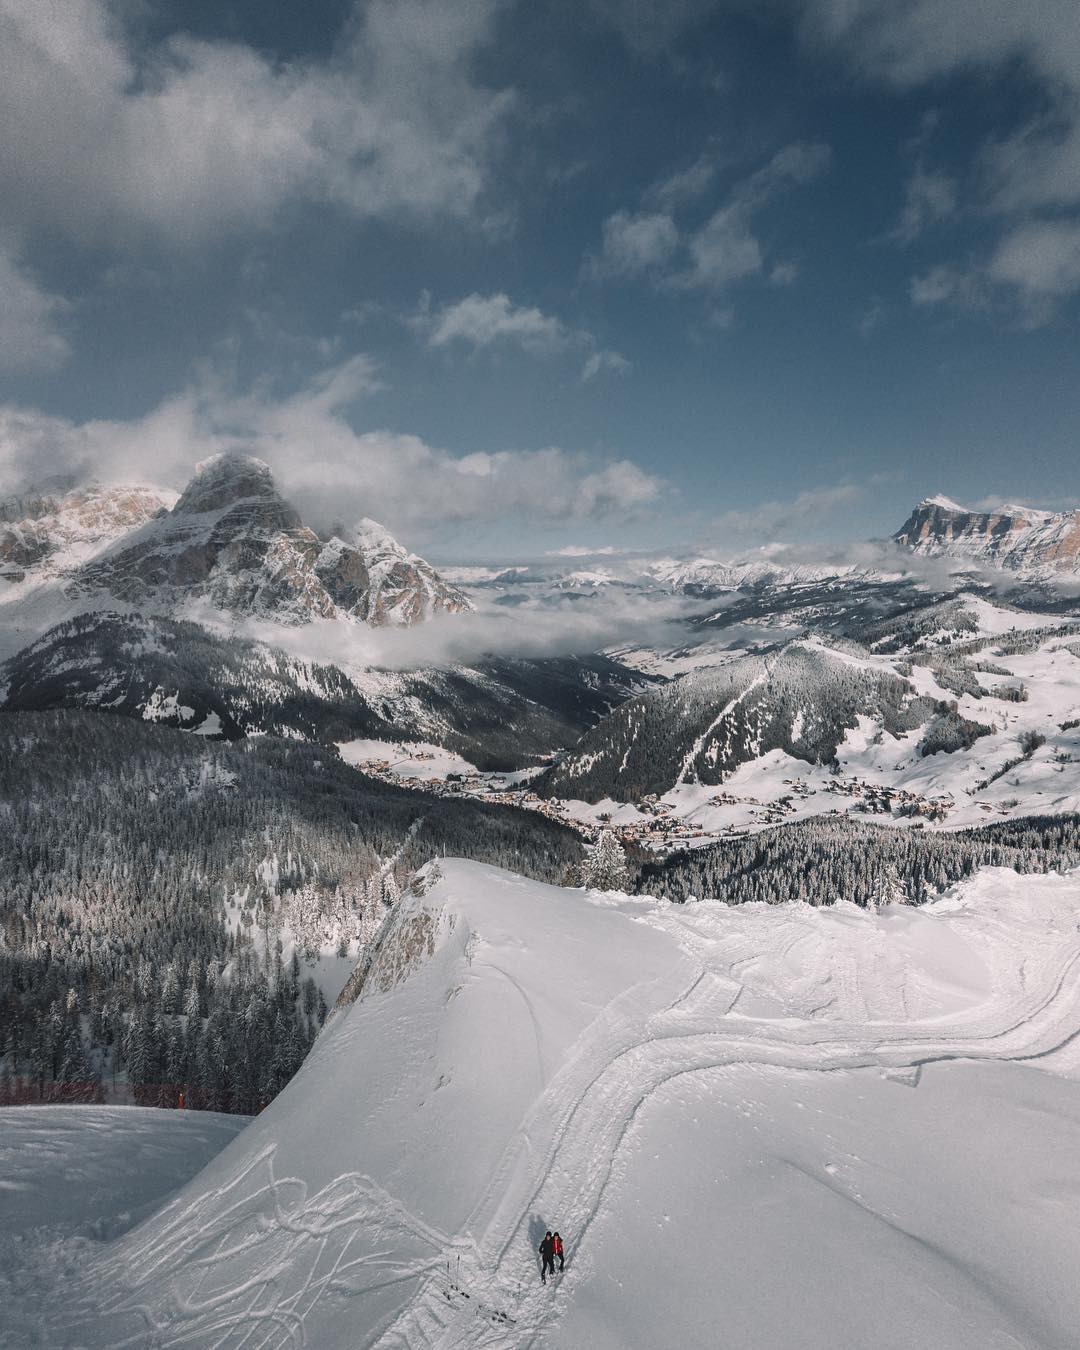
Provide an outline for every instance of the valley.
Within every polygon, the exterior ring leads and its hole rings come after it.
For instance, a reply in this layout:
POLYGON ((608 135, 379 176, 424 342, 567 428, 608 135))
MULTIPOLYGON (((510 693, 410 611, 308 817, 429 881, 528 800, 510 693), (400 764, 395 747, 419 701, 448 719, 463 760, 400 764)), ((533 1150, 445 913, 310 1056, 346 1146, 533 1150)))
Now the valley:
MULTIPOLYGON (((714 1320, 783 1337, 797 1297, 808 1347, 835 1345, 834 1305, 815 1292, 856 1229, 868 1270, 890 1262, 896 1298, 869 1309, 856 1298, 860 1262, 843 1264, 845 1343, 889 1341, 898 1306, 912 1335, 928 1336, 941 1297, 959 1300, 946 1343, 961 1350, 1041 1316, 1023 1276, 1005 1302, 987 1296, 980 1273, 1040 1270, 1072 1241, 1053 1214, 988 1252, 940 1214, 936 1193, 978 1211, 981 1167, 965 1140, 988 1111, 1016 1169, 995 1204, 1067 1170, 1075 1101, 1075 920, 1080 872, 1080 608, 1042 562, 989 579, 971 538, 931 510, 916 542, 896 542, 887 566, 849 568, 673 561, 591 570, 525 566, 448 581, 368 521, 349 543, 308 529, 259 461, 229 456, 203 468, 180 496, 122 494, 91 523, 104 490, 38 498, 11 528, 0 611, 0 813, 15 844, 0 856, 0 1113, 15 1156, 69 1157, 68 1111, 151 1158, 145 1191, 114 1211, 78 1190, 61 1206, 49 1175, 24 1165, 16 1185, 45 1207, 0 1254, 0 1284, 11 1343, 386 1347, 657 1346, 692 1305, 682 1342, 711 1346, 714 1320), (623 1234, 638 1225, 676 1252, 709 1242, 701 1203, 723 1179, 722 1203, 757 1212, 724 1278, 673 1267, 657 1297, 623 1234), (546 1222, 569 1234, 567 1283, 542 1293, 521 1275, 546 1222), (789 1250, 797 1280, 768 1279, 771 1312, 746 1295, 741 1262, 789 1250), (582 625, 613 640, 512 648, 531 625, 582 625), (935 530, 965 554, 929 580, 919 570, 935 530), (426 632, 442 644, 450 624, 455 658, 424 658, 426 632), (1029 1140, 1021 1122, 1036 1109, 1052 1124, 1029 1140), (51 1282, 49 1253, 60 1253, 66 1287, 51 1282), (663 1146, 673 1135, 690 1142, 676 1161, 663 1146)), ((1067 1282, 1055 1274, 1043 1347, 1064 1346, 1071 1315, 1067 1282)), ((120 1163, 103 1142, 77 1165, 101 1192, 120 1163)))

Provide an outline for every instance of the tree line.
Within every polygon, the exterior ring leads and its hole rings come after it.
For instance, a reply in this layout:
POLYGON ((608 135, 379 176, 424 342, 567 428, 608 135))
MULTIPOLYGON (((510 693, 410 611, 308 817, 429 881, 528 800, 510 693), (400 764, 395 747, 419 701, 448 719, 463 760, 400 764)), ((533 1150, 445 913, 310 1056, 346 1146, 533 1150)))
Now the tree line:
POLYGON ((150 1103, 250 1112, 272 1098, 300 1065, 327 1011, 321 975, 329 955, 355 960, 412 872, 433 857, 458 854, 554 882, 581 859, 581 842, 572 831, 545 817, 490 803, 442 799, 381 783, 344 764, 332 748, 264 736, 229 744, 98 712, 60 710, 0 715, 0 1100, 92 1100, 115 1093, 150 1103))

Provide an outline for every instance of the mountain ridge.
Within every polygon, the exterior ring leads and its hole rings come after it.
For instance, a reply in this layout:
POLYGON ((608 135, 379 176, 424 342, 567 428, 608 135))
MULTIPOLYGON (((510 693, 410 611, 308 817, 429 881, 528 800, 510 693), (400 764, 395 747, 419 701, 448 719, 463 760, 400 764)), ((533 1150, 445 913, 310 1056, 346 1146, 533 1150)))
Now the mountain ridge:
POLYGON ((269 466, 255 457, 230 452, 202 461, 180 495, 147 488, 75 488, 60 496, 40 494, 8 499, 0 509, 0 575, 10 583, 7 598, 19 598, 21 582, 58 582, 67 602, 114 602, 182 617, 194 605, 206 604, 231 616, 267 619, 296 626, 319 618, 393 627, 419 623, 438 614, 468 612, 473 603, 422 559, 404 549, 386 529, 367 519, 361 522, 353 540, 320 537, 280 493, 269 466))

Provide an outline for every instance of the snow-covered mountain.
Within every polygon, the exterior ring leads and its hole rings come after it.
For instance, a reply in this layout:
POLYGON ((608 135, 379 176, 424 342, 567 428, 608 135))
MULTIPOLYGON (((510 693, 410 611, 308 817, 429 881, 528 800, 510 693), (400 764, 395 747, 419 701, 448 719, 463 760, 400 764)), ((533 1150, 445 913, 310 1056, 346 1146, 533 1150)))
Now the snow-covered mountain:
POLYGON ((98 484, 76 487, 63 483, 53 483, 0 501, 0 578, 12 584, 27 580, 70 575, 109 544, 135 530, 169 509, 176 501, 176 494, 140 485, 107 486, 98 484))
POLYGON ((152 520, 69 577, 69 591, 90 596, 106 595, 141 609, 180 614, 201 603, 233 616, 262 618, 295 626, 317 619, 338 619, 379 625, 415 623, 441 612, 457 613, 472 607, 463 593, 443 582, 428 564, 408 553, 375 522, 363 521, 353 540, 321 539, 280 495, 267 464, 251 457, 229 454, 206 461, 170 511, 152 520))
MULTIPOLYGON (((789 1347, 805 1350, 983 1350, 998 1344, 1065 1350, 1080 1319, 1080 1234, 1066 1198, 1079 1187, 1076 1037, 1080 1034, 1077 874, 1026 877, 995 868, 923 908, 687 905, 563 890, 454 860, 415 886, 385 921, 376 947, 293 1082, 175 1196, 144 1188, 158 1206, 139 1226, 118 1213, 134 1187, 109 1185, 104 1147, 80 1148, 79 1125, 107 1138, 108 1113, 5 1112, 0 1138, 21 1150, 11 1161, 3 1318, 12 1344, 206 1346, 431 1347, 464 1350, 789 1347), (548 1228, 563 1234, 566 1271, 541 1286, 536 1247, 548 1228)), ((117 1136, 177 1172, 179 1166, 144 1115, 117 1136)), ((184 1149, 176 1113, 163 1112, 161 1139, 184 1149)), ((211 1150, 191 1140, 191 1167, 211 1150)))
POLYGON ((271 644, 226 636, 191 622, 153 615, 94 611, 60 623, 0 666, 0 708, 12 713, 62 707, 97 709, 227 740, 266 734, 333 744, 362 737, 439 742, 486 769, 516 769, 542 762, 553 747, 573 743, 585 730, 647 682, 636 672, 604 656, 539 660, 493 659, 472 665, 401 671, 349 668, 289 654, 271 644))
POLYGON ((887 817, 902 824, 971 826, 1001 818, 1080 811, 1080 623, 1065 615, 1023 613, 964 594, 945 601, 919 606, 863 626, 863 644, 822 631, 789 638, 764 624, 746 625, 743 631, 757 634, 758 650, 690 649, 683 671, 616 708, 561 758, 538 786, 582 820, 606 819, 646 844, 699 843, 814 816, 840 814, 863 820, 887 817))
POLYGON ((1050 512, 1008 505, 992 510, 972 510, 939 495, 922 500, 894 536, 895 541, 925 556, 953 558, 1003 568, 1033 579, 1080 571, 1080 511, 1050 512))
POLYGON ((690 782, 719 786, 740 765, 777 750, 812 763, 831 761, 847 730, 857 727, 860 717, 874 717, 895 734, 931 718, 934 704, 914 699, 915 689, 885 662, 859 659, 801 639, 768 654, 739 657, 724 665, 689 673, 623 704, 591 731, 551 772, 547 789, 557 796, 632 801, 690 782))
POLYGON ((806 584, 851 576, 862 570, 853 564, 790 564, 780 558, 760 557, 722 561, 705 557, 690 559, 663 559, 649 565, 644 571, 647 576, 663 587, 692 595, 706 596, 728 592, 806 584))

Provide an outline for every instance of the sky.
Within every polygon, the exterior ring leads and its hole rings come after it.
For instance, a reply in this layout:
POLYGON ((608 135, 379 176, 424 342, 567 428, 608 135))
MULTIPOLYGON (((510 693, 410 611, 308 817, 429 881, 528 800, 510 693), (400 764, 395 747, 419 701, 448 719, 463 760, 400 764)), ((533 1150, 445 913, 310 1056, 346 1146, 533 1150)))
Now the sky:
POLYGON ((731 556, 779 541, 805 547, 891 534, 921 496, 939 492, 965 503, 1076 504, 1080 370, 1080 5, 1068 0, 444 0, 0 0, 0 493, 60 472, 181 487, 200 458, 233 447, 261 455, 316 525, 374 517, 435 559, 504 558, 632 549, 731 556))

